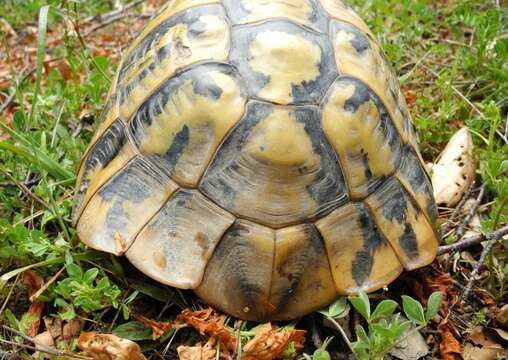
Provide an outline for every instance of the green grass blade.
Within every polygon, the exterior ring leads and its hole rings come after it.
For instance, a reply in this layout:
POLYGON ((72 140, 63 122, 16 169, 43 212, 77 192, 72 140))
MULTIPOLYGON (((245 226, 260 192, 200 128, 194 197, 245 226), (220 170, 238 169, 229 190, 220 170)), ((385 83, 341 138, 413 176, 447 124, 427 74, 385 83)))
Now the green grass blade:
POLYGON ((37 102, 38 95, 40 90, 41 77, 45 54, 46 53, 45 49, 47 26, 47 20, 49 8, 49 4, 40 8, 39 15, 38 29, 37 48, 37 59, 36 76, 36 80, 33 100, 29 120, 28 129, 32 124, 32 122, 37 102))
POLYGON ((69 181, 69 179, 74 179, 74 173, 68 170, 56 160, 55 160, 44 151, 36 146, 29 140, 11 128, 0 122, 0 128, 6 132, 15 140, 22 144, 22 146, 11 144, 6 141, 0 142, 0 147, 23 157, 35 165, 39 165, 53 177, 58 180, 65 181, 69 181))

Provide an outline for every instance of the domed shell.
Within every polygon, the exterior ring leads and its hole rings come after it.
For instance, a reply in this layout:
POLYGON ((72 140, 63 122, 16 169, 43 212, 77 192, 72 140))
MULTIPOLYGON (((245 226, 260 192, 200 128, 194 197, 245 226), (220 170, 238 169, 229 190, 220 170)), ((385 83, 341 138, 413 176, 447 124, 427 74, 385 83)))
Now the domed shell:
POLYGON ((326 306, 338 295, 377 290, 393 281, 404 269, 410 270, 429 264, 436 255, 439 239, 435 229, 436 211, 431 186, 419 154, 415 132, 397 80, 383 52, 362 20, 348 7, 337 0, 172 0, 150 21, 123 56, 101 117, 101 123, 80 166, 73 217, 80 238, 90 247, 126 257, 145 274, 167 285, 194 290, 205 302, 239 318, 259 321, 292 319, 326 306))

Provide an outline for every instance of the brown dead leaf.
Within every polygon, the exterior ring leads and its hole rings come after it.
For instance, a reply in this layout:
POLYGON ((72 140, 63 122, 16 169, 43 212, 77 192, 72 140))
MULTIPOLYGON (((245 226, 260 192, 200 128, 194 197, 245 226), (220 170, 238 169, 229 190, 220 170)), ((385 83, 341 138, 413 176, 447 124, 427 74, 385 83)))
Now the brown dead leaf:
POLYGON ((72 339, 79 335, 84 325, 84 320, 73 319, 64 324, 64 325, 62 329, 62 333, 61 340, 67 341, 72 339))
POLYGON ((52 336, 54 340, 55 339, 59 338, 62 334, 62 320, 58 318, 44 317, 43 321, 48 332, 49 331, 51 335, 52 336))
POLYGON ((502 308, 498 310, 495 316, 496 320, 503 326, 508 327, 508 304, 505 304, 505 305, 501 307, 502 308))
POLYGON ((477 347, 469 343, 464 346, 463 354, 464 360, 494 360, 498 359, 498 351, 494 349, 482 347, 477 347))
POLYGON ((230 350, 234 350, 235 348, 236 341, 235 337, 231 336, 228 330, 224 326, 226 316, 218 314, 215 310, 210 308, 202 310, 194 311, 185 308, 177 318, 175 323, 178 324, 190 326, 194 328, 202 335, 206 334, 210 336, 216 336, 225 347, 230 350))
POLYGON ((132 341, 120 338, 114 335, 108 334, 100 334, 93 332, 85 332, 87 333, 82 333, 78 340, 78 348, 83 351, 87 355, 93 357, 94 360, 147 360, 141 352, 139 345, 132 341))
MULTIPOLYGON (((201 343, 198 343, 194 346, 186 346, 182 345, 177 348, 178 355, 180 360, 215 360, 217 355, 216 342, 216 338, 211 337, 203 346, 201 343)), ((230 360, 232 356, 228 353, 221 352, 220 358, 224 360, 230 360)))
POLYGON ((149 319, 146 317, 142 315, 138 314, 132 314, 132 317, 137 320, 143 324, 147 327, 151 328, 152 332, 152 339, 154 340, 158 339, 165 334, 165 333, 173 328, 172 324, 168 322, 159 322, 149 319))
POLYGON ((412 108, 415 103, 417 98, 416 93, 414 90, 410 89, 403 89, 403 93, 407 104, 409 108, 412 108))
MULTIPOLYGON (((26 331, 26 335, 33 337, 37 335, 40 326, 41 318, 46 303, 38 300, 34 300, 29 306, 28 313, 36 318, 36 319, 26 331)), ((40 289, 44 284, 44 280, 32 270, 28 270, 22 273, 21 282, 27 286, 28 290, 28 296, 30 297, 40 289)))
POLYGON ((293 342, 296 350, 300 350, 303 346, 305 339, 305 330, 287 329, 279 329, 273 328, 271 324, 268 323, 261 326, 254 338, 245 345, 243 349, 243 353, 245 357, 241 356, 246 360, 270 360, 280 358, 281 354, 285 351, 290 343, 293 342))
POLYGON ((456 338, 454 337, 453 333, 450 328, 450 325, 444 322, 437 327, 442 336, 442 340, 439 346, 441 356, 443 360, 456 360, 461 359, 462 352, 460 344, 456 338))
POLYGON ((470 330, 468 340, 472 343, 467 343, 464 348, 464 359, 493 360, 498 358, 498 356, 505 356, 506 350, 503 349, 503 346, 498 343, 489 333, 485 327, 478 326, 470 330))

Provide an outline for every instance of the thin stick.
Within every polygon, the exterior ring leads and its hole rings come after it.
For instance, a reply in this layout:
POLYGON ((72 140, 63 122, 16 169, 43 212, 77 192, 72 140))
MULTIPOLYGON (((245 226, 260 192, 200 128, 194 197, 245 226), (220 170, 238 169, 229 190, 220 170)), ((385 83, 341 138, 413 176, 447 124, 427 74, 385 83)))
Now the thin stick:
POLYGON ((36 347, 6 340, 0 339, 0 342, 2 342, 27 348, 28 349, 43 352, 54 355, 61 356, 66 356, 75 358, 88 360, 90 359, 94 360, 91 357, 70 353, 67 351, 61 351, 57 349, 51 348, 45 345, 36 343, 35 339, 26 335, 18 330, 11 328, 5 325, 2 325, 3 328, 11 332, 32 343, 37 345, 36 347))
POLYGON ((354 350, 350 341, 347 336, 347 335, 343 329, 337 321, 331 317, 327 317, 329 316, 325 317, 336 327, 339 332, 346 343, 349 349, 353 355, 356 360, 358 358, 355 351, 354 350))
POLYGON ((440 246, 438 250, 438 255, 459 251, 480 243, 483 241, 493 239, 498 240, 508 234, 508 225, 507 225, 499 229, 486 236, 483 234, 474 235, 463 239, 453 244, 449 245, 440 246))
POLYGON ((5 175, 13 181, 16 186, 20 188, 21 191, 38 202, 41 205, 47 209, 50 210, 50 206, 43 200, 30 190, 24 183, 20 182, 19 182, 9 173, 3 169, 0 169, 4 174, 5 175))
POLYGON ((0 309, 0 315, 2 314, 9 301, 9 300, 12 295, 14 289, 17 285, 17 283, 19 278, 19 274, 18 274, 15 279, 14 283, 12 285, 6 298, 5 299, 3 304, 1 308, 0 309))
POLYGON ((64 266, 48 281, 28 299, 32 302, 38 298, 52 283, 56 280, 65 269, 65 266, 64 266))
POLYGON ((467 191, 460 200, 459 202, 453 211, 447 222, 443 225, 442 232, 443 236, 447 235, 447 234, 451 229, 453 225, 453 223, 458 216, 465 203, 470 196, 472 192, 475 185, 475 181, 473 181, 467 191))
MULTIPOLYGON (((489 235, 491 236, 487 236, 488 242, 481 254, 479 261, 478 261, 470 274, 470 278, 462 295, 462 299, 467 300, 472 289, 473 284, 477 275, 487 256, 490 252, 495 244, 503 235, 499 236, 494 236, 494 234, 489 235)), ((505 232, 508 233, 508 226, 505 227, 505 232)))
POLYGON ((16 93, 17 92, 13 91, 12 92, 2 104, 0 107, 0 114, 4 112, 3 111, 7 109, 13 101, 15 97, 16 93))
POLYGON ((485 193, 486 184, 483 184, 480 188, 480 190, 478 195, 475 201, 471 207, 467 215, 464 220, 459 226, 456 231, 457 239, 460 239, 459 240, 463 237, 465 233, 465 229, 469 224, 476 213, 485 193))

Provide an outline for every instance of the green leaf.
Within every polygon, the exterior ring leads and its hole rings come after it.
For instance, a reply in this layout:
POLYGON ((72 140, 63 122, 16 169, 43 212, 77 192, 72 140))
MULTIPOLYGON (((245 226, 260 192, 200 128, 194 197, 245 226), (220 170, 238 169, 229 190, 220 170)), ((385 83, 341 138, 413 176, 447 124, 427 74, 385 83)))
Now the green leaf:
POLYGON ((364 328, 360 325, 356 325, 355 330, 357 337, 360 341, 366 344, 370 344, 370 340, 364 328))
POLYGON ((148 340, 152 340, 152 331, 148 328, 139 322, 135 321, 132 321, 118 326, 113 329, 112 334, 120 337, 126 339, 134 341, 148 340))
POLYGON ((427 307, 425 315, 425 319, 427 322, 431 320, 438 312, 440 308, 442 300, 443 294, 440 292, 435 292, 430 295, 430 296, 427 303, 427 307))
POLYGON ((371 319, 370 314, 370 306, 369 299, 365 292, 360 292, 358 296, 356 297, 350 297, 348 298, 350 302, 357 311, 358 311, 369 323, 371 319))
POLYGON ((391 300, 384 300, 378 304, 371 317, 371 320, 375 320, 381 317, 386 316, 392 315, 398 305, 395 301, 391 300))
POLYGON ((96 268, 92 268, 88 270, 87 270, 83 276, 83 281, 87 284, 91 285, 97 276, 99 272, 100 271, 96 268))
POLYGON ((77 265, 73 263, 66 266, 66 269, 69 276, 76 279, 80 279, 80 281, 83 277, 83 273, 81 268, 77 265))
POLYGON ((344 317, 347 313, 346 312, 347 302, 345 297, 340 297, 327 308, 329 309, 318 311, 322 314, 327 317, 334 318, 340 318, 344 317))
POLYGON ((331 360, 331 357, 328 351, 323 349, 319 349, 315 350, 312 356, 312 360, 331 360))
POLYGON ((404 312, 408 319, 418 325, 422 325, 426 324, 424 312, 422 305, 416 300, 406 295, 402 295, 403 303, 403 308, 404 312))

